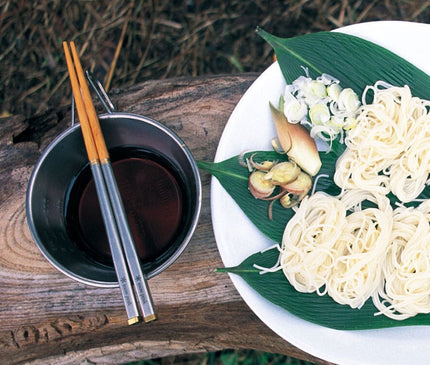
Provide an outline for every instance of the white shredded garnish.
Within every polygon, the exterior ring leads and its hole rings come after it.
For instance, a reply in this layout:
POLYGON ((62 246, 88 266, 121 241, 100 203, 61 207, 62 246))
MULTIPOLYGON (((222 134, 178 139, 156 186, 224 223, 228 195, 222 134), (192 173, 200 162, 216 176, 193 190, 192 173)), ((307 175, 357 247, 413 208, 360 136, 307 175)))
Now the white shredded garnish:
POLYGON ((310 128, 310 133, 312 138, 318 138, 330 144, 339 135, 343 141, 343 131, 355 128, 355 117, 361 104, 357 95, 352 89, 348 88, 342 89, 337 79, 331 75, 323 74, 315 79, 310 78, 308 70, 304 67, 305 76, 298 77, 293 83, 286 86, 283 97, 283 110, 284 114, 290 123, 300 123, 310 128))

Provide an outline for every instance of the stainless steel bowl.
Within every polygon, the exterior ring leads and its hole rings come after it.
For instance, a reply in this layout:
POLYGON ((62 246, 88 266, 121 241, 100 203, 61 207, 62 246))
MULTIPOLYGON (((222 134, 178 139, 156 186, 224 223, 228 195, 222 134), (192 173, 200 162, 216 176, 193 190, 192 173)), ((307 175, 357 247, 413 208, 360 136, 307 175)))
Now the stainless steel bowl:
MULTIPOLYGON (((28 186, 26 205, 28 223, 35 242, 48 261, 63 273, 80 282, 101 287, 116 287, 118 283, 113 266, 101 264, 94 260, 78 247, 68 233, 65 220, 66 196, 72 182, 88 162, 81 132, 80 125, 76 124, 65 131, 54 140, 43 153, 35 167, 28 186)), ((201 208, 201 181, 196 163, 190 151, 177 135, 161 124, 147 117, 126 113, 113 112, 99 116, 101 126, 108 149, 131 145, 160 152, 168 158, 181 173, 187 190, 189 211, 181 231, 176 240, 161 256, 149 263, 142 264, 142 268, 147 278, 151 278, 164 270, 176 260, 188 244, 196 228, 201 208)))

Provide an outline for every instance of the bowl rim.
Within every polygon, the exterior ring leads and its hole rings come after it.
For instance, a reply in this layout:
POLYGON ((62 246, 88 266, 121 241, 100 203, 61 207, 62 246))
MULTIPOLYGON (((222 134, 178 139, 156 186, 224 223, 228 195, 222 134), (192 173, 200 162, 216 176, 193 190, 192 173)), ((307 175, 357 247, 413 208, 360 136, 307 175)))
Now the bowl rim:
MULTIPOLYGON (((114 119, 129 119, 147 123, 159 129, 170 137, 180 148, 183 152, 190 165, 195 183, 195 193, 192 195, 195 200, 195 205, 190 218, 190 225, 182 241, 166 260, 146 274, 145 277, 149 279, 159 274, 173 264, 186 248, 194 233, 197 227, 201 211, 202 197, 202 185, 197 163, 191 151, 181 138, 177 134, 167 127, 154 119, 142 115, 126 112, 113 112, 99 115, 100 121, 114 119)), ((65 275, 79 282, 96 287, 113 288, 119 286, 118 281, 106 281, 90 279, 76 273, 71 270, 66 268, 54 258, 44 245, 37 231, 35 222, 32 211, 32 198, 35 187, 36 178, 45 160, 56 146, 70 134, 75 133, 76 129, 80 129, 80 123, 74 123, 54 138, 42 152, 32 171, 27 188, 26 195, 26 215, 31 234, 36 245, 44 256, 54 267, 65 275)))

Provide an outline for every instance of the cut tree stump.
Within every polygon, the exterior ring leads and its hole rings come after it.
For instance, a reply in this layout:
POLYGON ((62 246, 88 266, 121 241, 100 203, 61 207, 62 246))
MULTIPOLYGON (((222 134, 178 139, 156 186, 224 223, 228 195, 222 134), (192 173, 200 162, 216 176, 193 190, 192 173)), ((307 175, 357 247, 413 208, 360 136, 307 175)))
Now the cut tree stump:
MULTIPOLYGON (((25 204, 26 188, 33 168, 43 149, 70 124, 70 108, 60 108, 27 120, 19 116, 0 120, 0 363, 15 364, 74 364, 78 363, 115 364, 180 354, 244 348, 283 354, 321 364, 329 364, 296 348, 271 331, 246 305, 234 287, 227 274, 214 273, 214 269, 222 265, 212 230, 210 210, 210 176, 201 170, 203 189, 202 211, 197 229, 186 250, 176 262, 161 274, 148 281, 159 319, 153 323, 128 326, 119 288, 111 289, 90 287, 70 279, 55 269, 42 255, 33 241, 26 221, 25 204)), ((130 112, 144 115, 159 121, 177 133, 189 147, 197 160, 213 160, 218 142, 228 118, 241 97, 258 75, 252 74, 185 78, 145 82, 123 90, 113 90, 110 95, 118 111, 130 112)), ((104 111, 97 103, 98 112, 104 111)))

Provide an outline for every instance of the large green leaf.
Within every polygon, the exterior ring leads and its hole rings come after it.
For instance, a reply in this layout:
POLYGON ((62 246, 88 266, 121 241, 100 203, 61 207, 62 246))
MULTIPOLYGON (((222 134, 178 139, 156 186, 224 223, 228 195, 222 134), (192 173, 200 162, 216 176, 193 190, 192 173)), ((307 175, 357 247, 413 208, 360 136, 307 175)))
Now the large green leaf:
MULTIPOLYGON (((414 95, 426 99, 430 99, 430 77, 408 62, 382 47, 354 36, 331 32, 325 32, 310 34, 288 39, 278 38, 258 28, 257 33, 265 39, 274 49, 283 74, 288 84, 304 73, 303 66, 308 69, 310 76, 314 78, 322 73, 327 73, 339 79, 343 87, 352 87, 360 96, 367 85, 371 85, 380 79, 397 86, 408 85, 414 95)), ((267 299, 303 319, 329 327, 340 329, 368 329, 412 325, 430 325, 430 315, 419 315, 407 320, 399 321, 392 320, 384 316, 374 316, 376 310, 370 300, 359 310, 337 304, 328 296, 321 297, 316 294, 307 294, 296 292, 281 272, 260 275, 254 264, 269 267, 275 263, 278 256, 277 250, 271 250, 263 253, 257 253, 249 257, 240 266, 218 270, 234 273, 244 278, 250 286, 267 299)), ((290 210, 285 210, 278 204, 274 204, 273 221, 267 218, 267 203, 253 198, 247 188, 248 171, 239 165, 236 157, 218 163, 199 162, 199 166, 213 174, 251 220, 263 233, 276 242, 280 242, 285 225, 294 213, 290 210)), ((339 191, 332 180, 336 159, 344 149, 336 141, 334 151, 328 154, 320 154, 323 163, 321 173, 330 175, 330 179, 320 180, 316 189, 325 191, 335 196, 339 191)), ((274 154, 270 152, 258 152, 262 158, 274 158, 274 154)), ((421 194, 421 198, 430 198, 430 189, 428 188, 421 194)), ((395 202, 394 196, 389 196, 393 206, 395 202)))
POLYGON ((302 293, 295 290, 289 283, 282 272, 278 271, 273 273, 260 274, 260 271, 252 266, 255 264, 265 267, 273 267, 277 260, 279 253, 276 248, 261 253, 257 253, 249 257, 237 267, 218 269, 219 272, 228 272, 236 274, 240 276, 253 288, 261 295, 273 303, 283 308, 293 314, 310 322, 336 329, 347 330, 370 329, 399 326, 418 325, 430 325, 430 315, 418 315, 409 319, 401 321, 397 321, 382 315, 375 316, 376 310, 370 300, 360 309, 353 309, 348 306, 338 304, 331 299, 328 295, 320 296, 315 293, 302 293))
MULTIPOLYGON (((254 263, 263 267, 273 267, 277 260, 280 252, 275 248, 261 253, 256 253, 247 258, 239 265, 235 267, 219 269, 216 271, 233 273, 239 275, 254 289, 261 295, 270 301, 303 319, 331 328, 347 330, 368 329, 413 325, 430 325, 430 315, 419 315, 407 320, 399 321, 393 320, 383 315, 375 316, 376 309, 370 300, 359 310, 338 304, 326 295, 322 297, 314 293, 299 293, 289 283, 282 271, 261 275, 259 270, 253 267, 254 263)), ((284 209, 278 204, 274 204, 274 219, 270 220, 267 214, 268 202, 255 199, 247 188, 249 171, 238 163, 240 157, 236 156, 218 163, 198 161, 199 167, 205 169, 218 179, 221 184, 260 231, 274 241, 280 243, 285 226, 294 213, 292 209, 284 209)), ((333 177, 337 155, 333 153, 320 153, 322 164, 321 174, 325 174, 330 177, 318 179, 315 189, 324 191, 334 196, 338 194, 340 190, 333 182, 333 177)), ((245 153, 244 158, 256 153, 257 160, 281 160, 287 158, 274 152, 260 151, 245 153)), ((430 196, 430 189, 428 188, 418 198, 427 200, 430 196)), ((390 196, 394 208, 396 201, 395 196, 390 196)))
POLYGON ((322 32, 303 35, 291 38, 280 38, 265 32, 262 28, 257 28, 257 33, 273 47, 283 74, 287 82, 290 83, 303 74, 303 67, 308 68, 311 77, 315 78, 323 73, 327 73, 339 79, 343 87, 350 87, 360 95, 366 86, 374 84, 377 80, 383 80, 393 85, 401 86, 409 85, 414 95, 430 100, 429 76, 409 62, 386 49, 373 43, 354 36, 337 32, 322 32))

